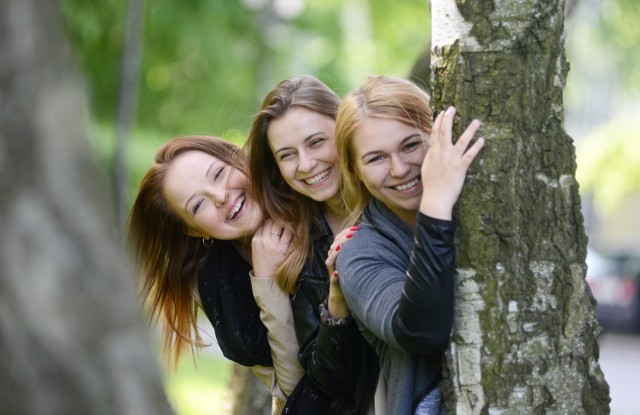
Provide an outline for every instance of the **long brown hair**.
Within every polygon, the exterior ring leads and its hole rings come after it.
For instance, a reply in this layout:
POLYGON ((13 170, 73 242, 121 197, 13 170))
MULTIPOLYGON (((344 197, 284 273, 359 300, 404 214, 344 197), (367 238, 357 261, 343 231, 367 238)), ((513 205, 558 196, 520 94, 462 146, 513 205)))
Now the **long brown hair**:
POLYGON ((430 96, 417 85, 410 81, 402 78, 380 75, 368 77, 360 87, 347 95, 341 104, 338 113, 336 123, 336 141, 339 159, 342 170, 342 196, 349 211, 349 215, 345 225, 349 226, 357 222, 370 199, 371 195, 360 179, 355 165, 352 144, 355 131, 362 122, 368 118, 392 119, 414 127, 428 134, 431 133, 433 116, 430 104, 430 96))
POLYGON ((202 342, 197 326, 197 315, 198 305, 194 297, 198 273, 203 265, 207 252, 200 238, 188 237, 186 223, 172 211, 163 194, 163 186, 167 171, 175 158, 183 153, 196 150, 212 155, 246 174, 247 170, 246 157, 238 147, 218 137, 204 136, 188 136, 173 139, 164 144, 156 153, 153 165, 144 176, 129 215, 127 238, 139 279, 140 300, 148 307, 149 318, 152 323, 162 322, 162 350, 166 361, 175 368, 186 346, 201 346, 202 342))
POLYGON ((289 78, 279 83, 265 98, 252 124, 247 143, 250 162, 250 178, 256 199, 264 209, 266 215, 277 221, 292 223, 295 227, 289 251, 276 272, 276 278, 279 285, 285 292, 294 293, 298 276, 310 254, 310 228, 318 207, 317 202, 291 189, 282 176, 269 146, 267 132, 272 121, 284 115, 289 109, 297 107, 310 110, 335 120, 341 99, 326 85, 314 77, 305 75, 289 78))

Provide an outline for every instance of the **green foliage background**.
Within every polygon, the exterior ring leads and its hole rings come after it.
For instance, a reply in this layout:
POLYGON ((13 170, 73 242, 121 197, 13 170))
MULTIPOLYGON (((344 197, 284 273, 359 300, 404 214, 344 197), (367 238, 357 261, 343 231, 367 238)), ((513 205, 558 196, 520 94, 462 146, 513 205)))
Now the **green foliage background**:
MULTIPOLYGON (((300 0, 288 1, 191 0, 187 2, 147 1, 144 31, 144 48, 137 127, 169 136, 180 134, 205 133, 236 137, 246 131, 263 95, 279 81, 294 74, 305 73, 316 75, 340 93, 348 92, 368 73, 407 74, 428 39, 428 11, 424 0, 408 0, 396 4, 383 1, 300 0), (278 9, 277 4, 299 4, 300 10, 278 9)), ((125 0, 62 0, 63 9, 72 38, 91 88, 94 114, 99 122, 112 123, 115 117, 120 57, 124 40, 125 0)))

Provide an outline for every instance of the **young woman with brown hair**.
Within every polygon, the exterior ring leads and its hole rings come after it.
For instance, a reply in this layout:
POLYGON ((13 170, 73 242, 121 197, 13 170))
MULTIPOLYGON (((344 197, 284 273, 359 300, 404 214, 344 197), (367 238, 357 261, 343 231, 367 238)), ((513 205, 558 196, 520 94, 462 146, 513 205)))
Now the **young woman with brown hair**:
MULTIPOLYGON (((340 99, 328 86, 312 76, 298 76, 280 82, 265 98, 251 128, 248 141, 252 187, 267 216, 279 222, 287 223, 292 229, 292 238, 289 249, 274 276, 282 289, 291 295, 297 337, 300 344, 300 361, 305 371, 309 389, 325 397, 330 403, 328 414, 364 414, 373 412, 372 403, 378 377, 377 359, 373 350, 364 340, 345 305, 335 277, 331 278, 325 264, 328 249, 346 217, 346 211, 340 192, 340 181, 334 130, 340 99)), ((350 231, 352 237, 355 228, 350 231)))

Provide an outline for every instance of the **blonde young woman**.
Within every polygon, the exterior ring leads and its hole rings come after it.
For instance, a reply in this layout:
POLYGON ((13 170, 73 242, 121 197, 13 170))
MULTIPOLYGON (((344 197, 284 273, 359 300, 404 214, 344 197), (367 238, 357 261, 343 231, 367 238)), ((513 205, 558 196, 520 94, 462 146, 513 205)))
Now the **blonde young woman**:
MULTIPOLYGON (((377 359, 373 350, 364 340, 344 303, 335 275, 332 280, 325 264, 328 249, 346 217, 346 211, 340 191, 340 171, 335 143, 335 119, 340 102, 339 97, 325 84, 312 76, 297 76, 283 81, 267 94, 253 123, 248 140, 252 186, 260 203, 268 216, 291 226, 293 234, 289 249, 275 276, 283 290, 290 293, 297 336, 300 344, 300 362, 306 373, 307 391, 313 391, 301 400, 317 394, 330 404, 324 413, 337 414, 371 414, 373 410, 373 399, 378 377, 377 359)), ((354 228, 344 233, 345 238, 353 237, 354 228)))
POLYGON ((166 359, 175 365, 187 349, 203 345, 197 322, 198 310, 202 309, 214 327, 217 342, 226 358, 250 368, 271 389, 273 396, 273 414, 279 414, 288 396, 304 374, 297 360, 298 346, 293 327, 293 318, 288 296, 280 290, 271 278, 287 250, 292 236, 291 228, 264 216, 261 208, 252 195, 247 173, 247 157, 234 145, 220 138, 205 136, 190 136, 170 140, 157 151, 154 164, 144 176, 130 213, 128 233, 130 245, 139 276, 142 300, 148 304, 150 320, 162 322, 162 346, 166 359))
POLYGON ((359 220, 359 231, 345 245, 333 246, 327 262, 330 266, 335 262, 341 286, 351 312, 369 342, 375 347, 387 386, 387 413, 398 415, 444 414, 440 388, 442 353, 448 342, 453 320, 454 274, 455 249, 453 242, 455 224, 451 213, 463 185, 467 170, 483 145, 482 138, 470 144, 480 124, 475 119, 456 143, 452 143, 452 124, 456 109, 450 108, 439 114, 432 126, 432 115, 427 94, 415 84, 400 78, 379 76, 368 78, 362 86, 344 98, 337 117, 336 138, 343 174, 343 195, 354 219, 359 220))

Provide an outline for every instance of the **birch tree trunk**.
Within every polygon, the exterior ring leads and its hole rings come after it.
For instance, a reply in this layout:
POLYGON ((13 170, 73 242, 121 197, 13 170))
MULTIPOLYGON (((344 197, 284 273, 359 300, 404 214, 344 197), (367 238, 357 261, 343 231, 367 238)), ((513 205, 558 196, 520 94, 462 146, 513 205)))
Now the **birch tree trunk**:
POLYGON ((5 0, 0 3, 0 210, 0 378, 0 413, 13 415, 104 414, 159 415, 172 413, 164 391, 156 356, 135 297, 136 288, 118 239, 115 218, 108 196, 108 186, 89 151, 86 132, 86 96, 62 27, 58 2, 31 0, 5 0))
POLYGON ((489 1, 432 0, 432 64, 434 100, 437 111, 454 104, 459 114, 458 134, 474 117, 483 120, 484 126, 478 136, 485 136, 486 144, 471 169, 457 209, 459 223, 456 237, 458 270, 456 324, 446 361, 444 389, 450 414, 609 414, 609 390, 598 362, 599 352, 597 338, 601 331, 595 316, 595 303, 584 281, 587 238, 584 231, 578 185, 575 179, 576 162, 573 141, 563 129, 563 94, 568 68, 563 49, 564 2, 556 0, 489 1))

